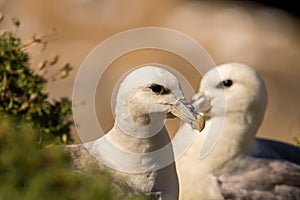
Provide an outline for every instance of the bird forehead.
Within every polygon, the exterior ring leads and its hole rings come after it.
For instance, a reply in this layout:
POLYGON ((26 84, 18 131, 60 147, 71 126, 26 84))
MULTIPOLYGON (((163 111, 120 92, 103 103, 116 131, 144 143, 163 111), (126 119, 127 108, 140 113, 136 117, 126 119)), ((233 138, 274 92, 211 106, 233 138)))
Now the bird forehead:
POLYGON ((169 89, 174 92, 177 90, 181 90, 179 82, 177 78, 172 74, 166 70, 165 70, 161 68, 150 66, 145 66, 147 67, 142 67, 135 70, 131 72, 127 75, 123 81, 121 86, 120 89, 123 89, 132 90, 139 87, 145 87, 151 84, 158 84, 168 88, 169 89))
POLYGON ((223 81, 224 77, 224 75, 220 72, 216 69, 218 68, 213 68, 212 70, 208 71, 205 75, 202 80, 201 86, 215 87, 217 85, 222 81, 223 81))
POLYGON ((208 85, 211 86, 219 84, 222 81, 229 80, 229 79, 235 82, 243 83, 243 84, 251 86, 256 84, 260 82, 259 79, 260 79, 258 75, 255 70, 244 64, 238 63, 228 63, 230 64, 225 64, 221 65, 218 67, 214 68, 205 74, 204 78, 205 80, 208 85))

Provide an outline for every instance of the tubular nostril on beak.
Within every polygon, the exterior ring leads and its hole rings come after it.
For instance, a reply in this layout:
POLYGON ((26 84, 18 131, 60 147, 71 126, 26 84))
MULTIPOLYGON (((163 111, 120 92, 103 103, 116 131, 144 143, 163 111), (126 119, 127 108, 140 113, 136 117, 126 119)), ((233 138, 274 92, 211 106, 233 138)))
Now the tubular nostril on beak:
POLYGON ((179 101, 190 110, 194 110, 194 106, 187 101, 183 98, 178 100, 179 101))
POLYGON ((190 103, 188 106, 187 104, 187 108, 191 110, 194 110, 194 105, 193 107, 190 103))

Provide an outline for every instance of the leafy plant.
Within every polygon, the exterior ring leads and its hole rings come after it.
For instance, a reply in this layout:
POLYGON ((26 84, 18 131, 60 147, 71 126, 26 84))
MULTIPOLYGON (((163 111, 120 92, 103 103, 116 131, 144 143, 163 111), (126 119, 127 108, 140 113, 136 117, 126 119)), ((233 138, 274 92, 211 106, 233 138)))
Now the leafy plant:
MULTIPOLYGON (((58 56, 54 55, 51 59, 44 61, 38 65, 37 69, 33 71, 30 65, 30 55, 25 51, 29 48, 37 44, 41 44, 43 49, 46 44, 42 37, 34 36, 32 40, 22 43, 21 39, 15 36, 15 33, 1 29, 0 32, 0 181, 0 199, 22 199, 26 200, 37 199, 42 199, 46 200, 55 199, 60 200, 71 199, 103 199, 107 200, 126 199, 142 199, 143 197, 133 195, 123 186, 123 182, 118 182, 106 171, 97 167, 87 167, 84 172, 78 173, 71 168, 71 158, 62 145, 46 145, 50 144, 64 142, 66 143, 71 141, 70 128, 72 124, 71 113, 71 101, 67 98, 62 98, 59 100, 49 100, 48 95, 45 89, 45 85, 49 80, 45 78, 48 68, 56 64, 58 60, 58 56)), ((62 65, 57 74, 52 77, 50 81, 54 81, 58 78, 66 78, 73 67, 68 62, 62 65)), ((17 17, 11 20, 17 28, 20 26, 20 21, 17 17)), ((0 24, 4 17, 0 11, 0 24)))
MULTIPOLYGON (((61 141, 66 143, 71 141, 71 132, 70 128, 72 124, 71 113, 71 101, 67 98, 62 98, 59 100, 55 100, 52 102, 48 100, 48 95, 45 89, 45 85, 47 81, 44 76, 47 66, 56 64, 58 57, 54 57, 51 61, 43 64, 38 69, 39 71, 35 72, 30 68, 29 59, 30 59, 29 55, 25 50, 29 47, 35 44, 46 44, 40 37, 34 36, 33 39, 23 44, 20 38, 16 37, 11 31, 0 30, 0 114, 7 114, 13 116, 16 122, 24 120, 28 123, 31 123, 38 134, 37 141, 42 145, 61 141)), ((65 64, 60 70, 60 76, 64 79, 72 68, 69 64, 65 64)), ((20 21, 16 18, 12 19, 14 25, 19 27, 20 21)), ((0 21, 4 18, 1 12, 0 21)), ((52 78, 55 80, 56 76, 52 78)))
POLYGON ((50 200, 55 199, 59 200, 72 199, 103 199, 107 200, 122 199, 132 199, 141 198, 134 196, 128 197, 126 194, 116 190, 113 186, 110 174, 100 169, 91 171, 84 174, 76 172, 70 169, 70 158, 62 148, 52 147, 46 148, 41 146, 36 143, 37 135, 32 125, 21 121, 17 127, 15 122, 3 114, 0 118, 0 170, 0 199, 22 199, 26 200, 39 199, 50 200))

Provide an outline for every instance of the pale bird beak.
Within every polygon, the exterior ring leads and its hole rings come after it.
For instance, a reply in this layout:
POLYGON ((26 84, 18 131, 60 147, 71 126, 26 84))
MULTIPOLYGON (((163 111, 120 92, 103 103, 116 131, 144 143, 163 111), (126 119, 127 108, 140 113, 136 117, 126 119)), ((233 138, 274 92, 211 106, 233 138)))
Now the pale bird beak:
POLYGON ((211 109, 211 98, 207 95, 201 92, 198 92, 198 93, 191 97, 191 104, 193 105, 196 112, 203 113, 204 115, 208 114, 211 109))
POLYGON ((171 104, 171 113, 175 116, 179 118, 185 122, 191 125, 192 128, 198 130, 198 131, 202 131, 205 126, 205 120, 202 114, 197 113, 194 111, 194 107, 183 98, 179 99, 175 102, 176 103, 171 104))

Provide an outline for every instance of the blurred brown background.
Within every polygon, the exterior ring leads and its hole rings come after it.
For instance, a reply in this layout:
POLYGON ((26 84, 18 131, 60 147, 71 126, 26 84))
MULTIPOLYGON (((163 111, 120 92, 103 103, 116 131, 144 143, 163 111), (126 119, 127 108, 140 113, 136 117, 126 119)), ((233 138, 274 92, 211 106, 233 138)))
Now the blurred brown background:
MULTIPOLYGON (((25 40, 30 39, 34 33, 41 34, 49 32, 52 28, 56 28, 56 34, 52 38, 46 50, 32 59, 34 65, 55 53, 61 54, 60 62, 69 61, 76 67, 69 78, 47 84, 52 98, 67 96, 71 97, 73 84, 78 68, 90 51, 98 44, 112 35, 131 28, 150 26, 170 28, 181 32, 190 36, 196 40, 205 48, 217 65, 224 63, 237 61, 245 63, 257 69, 266 83, 269 95, 269 103, 264 122, 259 132, 260 136, 284 141, 292 143, 295 136, 300 136, 300 115, 298 106, 300 101, 300 65, 300 23, 299 18, 293 5, 278 4, 282 9, 276 8, 277 4, 271 6, 251 1, 224 1, 154 0, 59 0, 51 1, 29 0, 0 0, 0 11, 5 14, 5 20, 0 26, 13 29, 9 19, 14 16, 18 16, 21 20, 21 24, 18 34, 25 40)), ((110 98, 115 82, 129 69, 145 63, 160 63, 174 67, 186 76, 195 90, 197 90, 201 77, 195 76, 188 63, 181 58, 166 52, 155 50, 143 50, 124 55, 114 62, 100 81, 97 94, 97 113, 101 124, 105 130, 109 130, 113 124, 110 106, 110 98)), ((168 128, 173 132, 176 130, 177 124, 168 128)), ((273 1, 264 1, 269 4, 273 1)))

